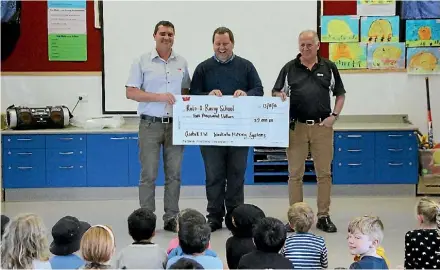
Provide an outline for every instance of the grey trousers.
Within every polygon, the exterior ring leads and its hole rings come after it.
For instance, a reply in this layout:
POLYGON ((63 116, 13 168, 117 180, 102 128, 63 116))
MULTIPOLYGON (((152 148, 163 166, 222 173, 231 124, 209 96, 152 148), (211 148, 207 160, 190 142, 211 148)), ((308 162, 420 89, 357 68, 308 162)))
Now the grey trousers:
POLYGON ((139 187, 139 198, 140 206, 155 212, 155 194, 156 180, 158 173, 161 147, 163 147, 163 158, 165 178, 164 195, 164 211, 163 220, 167 221, 175 217, 179 211, 179 204, 181 181, 181 166, 184 146, 180 145, 173 145, 172 140, 172 123, 167 124, 159 122, 153 122, 149 120, 145 120, 141 119, 139 126, 139 137, 138 141, 139 151, 139 155, 141 166, 141 171, 139 187))

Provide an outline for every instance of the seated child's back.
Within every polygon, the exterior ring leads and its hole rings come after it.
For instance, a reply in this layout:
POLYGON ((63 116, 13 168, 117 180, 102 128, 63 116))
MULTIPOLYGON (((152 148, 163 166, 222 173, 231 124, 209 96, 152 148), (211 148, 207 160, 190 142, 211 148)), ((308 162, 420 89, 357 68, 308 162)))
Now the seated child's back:
POLYGON ((179 229, 178 233, 180 246, 183 252, 183 255, 171 257, 168 261, 166 267, 168 269, 181 258, 188 258, 193 260, 200 264, 203 268, 208 269, 223 269, 223 264, 221 260, 217 257, 209 256, 204 253, 209 245, 211 230, 208 224, 195 224, 188 222, 184 222, 183 224, 179 224, 179 229))
POLYGON ((53 241, 50 246, 50 252, 55 255, 49 260, 53 269, 76 269, 84 265, 85 261, 74 253, 79 251, 81 239, 84 233, 90 228, 90 224, 79 220, 75 217, 69 216, 65 216, 58 221, 52 228, 52 233, 53 241))
MULTIPOLYGON (((182 210, 179 214, 177 219, 177 231, 179 231, 179 226, 184 223, 189 222, 193 224, 206 224, 207 222, 203 214, 194 209, 188 208, 182 210)), ((184 254, 179 244, 179 238, 177 237, 170 241, 169 245, 167 249, 168 259, 169 259, 175 256, 180 256, 184 254)), ((209 242, 208 248, 205 252, 205 254, 210 256, 217 257, 217 254, 211 249, 211 245, 209 242)))
POLYGON ((419 222, 419 229, 408 231, 405 236, 405 258, 404 265, 405 269, 440 269, 440 206, 438 202, 427 198, 422 198, 417 205, 417 218, 419 222))
POLYGON ((252 232, 255 225, 259 220, 265 217, 264 213, 261 209, 254 205, 248 204, 244 204, 237 207, 232 211, 231 215, 232 223, 228 229, 230 229, 233 235, 226 242, 226 256, 229 269, 237 269, 240 260, 242 256, 256 250, 255 245, 253 241, 252 232))
POLYGON ((133 238, 134 242, 130 245, 122 249, 116 260, 116 267, 119 269, 163 269, 167 259, 166 251, 151 241, 155 234, 156 222, 156 215, 151 211, 144 208, 139 208, 132 213, 128 218, 128 227, 130 236, 133 238))
POLYGON ((319 269, 328 267, 327 250, 324 239, 320 236, 317 236, 309 232, 315 220, 313 211, 310 206, 303 202, 292 204, 288 211, 288 216, 289 224, 295 233, 287 238, 284 246, 281 252, 284 256, 290 260, 295 269, 319 269))
POLYGON ((289 260, 278 253, 285 243, 287 233, 284 224, 280 221, 274 218, 267 217, 262 219, 257 223, 253 234, 253 238, 256 248, 256 250, 244 255, 240 260, 238 268, 241 269, 293 269, 293 267, 289 260))

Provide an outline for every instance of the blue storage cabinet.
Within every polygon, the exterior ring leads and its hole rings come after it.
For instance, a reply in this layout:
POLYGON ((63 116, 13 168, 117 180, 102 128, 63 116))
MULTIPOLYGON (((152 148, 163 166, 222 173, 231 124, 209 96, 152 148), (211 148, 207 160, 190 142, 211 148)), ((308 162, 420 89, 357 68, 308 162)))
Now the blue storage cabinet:
POLYGON ((65 134, 61 135, 45 135, 46 143, 46 178, 47 186, 54 187, 85 187, 87 184, 87 159, 86 140, 87 136, 84 134, 65 134))
POLYGON ((3 188, 39 188, 46 187, 46 160, 45 155, 46 143, 44 135, 9 135, 5 136, 2 136, 2 150, 3 188))
POLYGON ((412 131, 406 131, 404 132, 376 132, 375 149, 376 158, 375 163, 375 178, 383 183, 394 184, 398 183, 407 184, 416 184, 418 179, 418 147, 417 136, 412 131))
MULTIPOLYGON (((94 134, 90 133, 74 134, 65 133, 44 135, 40 134, 23 135, 19 134, 12 134, 2 135, 3 175, 3 188, 10 188, 81 187, 115 187, 138 186, 141 170, 139 159, 138 133, 104 133, 94 134)), ((333 184, 416 184, 418 180, 418 152, 417 137, 413 131, 336 131, 334 139, 333 184)), ((181 178, 182 186, 197 185, 205 185, 205 169, 199 146, 185 146, 182 163, 181 178)), ((250 147, 248 158, 248 164, 245 175, 245 184, 249 185, 254 184, 254 178, 257 174, 261 178, 262 173, 254 173, 254 149, 250 147)), ((163 167, 163 150, 159 158, 159 166, 156 186, 163 186, 165 179, 163 167)), ((287 162, 277 162, 286 167, 282 172, 265 172, 265 178, 282 174, 287 176, 287 162)), ((266 164, 256 164, 262 166, 266 164)))
POLYGON ((333 184, 416 184, 418 180, 418 147, 417 138, 413 131, 387 131, 349 132, 340 131, 335 132, 334 147, 335 152, 333 163, 333 184))
POLYGON ((129 134, 91 134, 87 136, 87 186, 92 187, 119 187, 128 186, 129 182, 129 134))

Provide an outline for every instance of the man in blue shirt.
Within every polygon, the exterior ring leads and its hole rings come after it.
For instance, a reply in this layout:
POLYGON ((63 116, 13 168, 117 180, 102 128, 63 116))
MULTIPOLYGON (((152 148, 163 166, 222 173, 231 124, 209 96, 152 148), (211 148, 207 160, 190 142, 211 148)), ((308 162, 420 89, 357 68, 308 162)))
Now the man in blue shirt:
MULTIPOLYGON (((257 72, 253 64, 249 61, 233 53, 234 43, 234 36, 231 30, 225 27, 219 27, 214 31, 212 41, 213 43, 214 55, 198 65, 194 72, 190 90, 190 94, 195 95, 214 95, 220 97, 223 95, 233 95, 234 97, 255 96, 263 96, 263 89, 261 81, 257 72)), ((246 168, 249 147, 211 146, 200 146, 205 166, 206 178, 206 190, 208 202, 207 208, 208 214, 207 218, 212 231, 220 229, 225 215, 225 209, 229 213, 237 206, 244 203, 244 177, 246 168)))
POLYGON ((161 146, 163 146, 163 156, 165 176, 164 205, 164 229, 170 231, 176 231, 176 224, 175 217, 179 211, 178 202, 180 195, 181 173, 181 165, 183 153, 183 145, 173 145, 172 140, 173 121, 172 114, 172 106, 175 101, 174 95, 187 93, 190 83, 187 60, 172 50, 175 31, 174 25, 168 21, 160 21, 155 27, 153 36, 156 43, 156 48, 142 55, 133 62, 126 86, 126 98, 138 101, 138 113, 141 119, 139 126, 139 144, 141 168, 141 177, 139 187, 139 196, 140 206, 155 212, 155 183, 157 177, 161 146))

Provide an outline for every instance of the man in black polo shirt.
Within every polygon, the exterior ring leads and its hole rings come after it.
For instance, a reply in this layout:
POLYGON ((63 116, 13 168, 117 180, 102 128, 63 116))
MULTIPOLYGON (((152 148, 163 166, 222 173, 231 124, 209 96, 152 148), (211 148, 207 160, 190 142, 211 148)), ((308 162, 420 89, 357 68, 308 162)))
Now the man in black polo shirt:
MULTIPOLYGON (((249 61, 233 53, 234 43, 234 37, 232 31, 225 27, 219 27, 214 31, 212 39, 213 43, 214 55, 198 65, 194 72, 190 90, 190 95, 213 95, 221 97, 223 95, 233 95, 234 97, 247 96, 263 96, 263 89, 261 81, 257 72, 253 64, 249 61)), ((237 206, 244 203, 244 179, 249 151, 248 147, 210 146, 200 146, 205 166, 206 178, 206 190, 208 203, 207 207, 208 215, 207 217, 212 231, 220 229, 225 215, 225 206, 228 214, 237 206)))
POLYGON ((317 195, 318 215, 317 228, 327 232, 336 232, 337 228, 332 222, 329 216, 330 198, 332 181, 331 174, 331 165, 333 158, 333 125, 341 112, 345 101, 345 89, 337 68, 334 63, 317 55, 319 47, 319 38, 316 32, 311 30, 301 32, 298 39, 300 52, 296 58, 288 62, 282 69, 272 90, 273 96, 280 96, 283 100, 290 96, 290 120, 289 145, 287 152, 289 167, 289 201, 290 205, 303 200, 303 185, 302 180, 304 175, 305 163, 310 148, 317 177, 318 197, 317 195), (330 90, 336 98, 336 102, 332 112, 330 103, 330 90))

